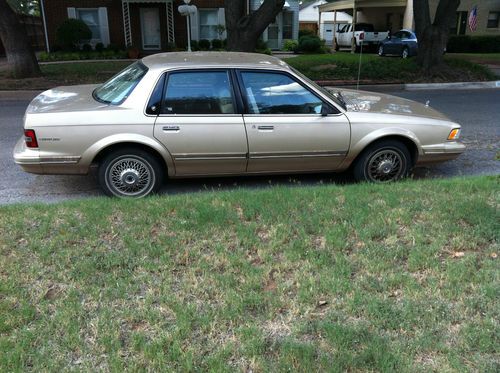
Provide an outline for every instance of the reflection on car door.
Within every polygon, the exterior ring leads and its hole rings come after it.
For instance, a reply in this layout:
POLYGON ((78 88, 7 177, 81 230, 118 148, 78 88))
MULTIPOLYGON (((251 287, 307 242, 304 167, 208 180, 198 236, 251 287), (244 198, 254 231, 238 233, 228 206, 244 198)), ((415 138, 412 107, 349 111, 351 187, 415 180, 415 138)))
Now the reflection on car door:
POLYGON ((335 108, 331 107, 292 76, 284 72, 253 70, 241 70, 238 76, 245 100, 246 110, 244 118, 248 139, 249 153, 248 172, 276 172, 322 170, 332 170, 338 167, 348 152, 350 137, 350 126, 346 117, 335 108), (327 108, 334 113, 327 116, 322 114, 327 108))
POLYGON ((247 163, 247 140, 242 115, 238 113, 230 72, 224 69, 203 71, 199 69, 195 71, 180 71, 168 73, 161 110, 154 127, 154 135, 166 148, 172 155, 175 166, 175 175, 236 174, 245 172, 247 163))

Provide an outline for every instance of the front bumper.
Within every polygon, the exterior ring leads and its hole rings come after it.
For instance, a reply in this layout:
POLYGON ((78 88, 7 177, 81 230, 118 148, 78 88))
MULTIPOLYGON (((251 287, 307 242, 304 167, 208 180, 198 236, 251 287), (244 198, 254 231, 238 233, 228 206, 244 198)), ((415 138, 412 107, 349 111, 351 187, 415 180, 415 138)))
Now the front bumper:
POLYGON ((16 164, 17 164, 26 172, 37 174, 84 174, 88 172, 88 168, 81 167, 79 161, 81 157, 77 156, 42 155, 39 149, 34 149, 26 147, 24 137, 21 137, 18 141, 13 151, 13 157, 16 164))
POLYGON ((423 154, 420 154, 418 158, 417 165, 427 163, 435 162, 439 162, 456 159, 460 155, 466 150, 466 146, 459 142, 453 141, 440 144, 427 145, 422 147, 423 154))

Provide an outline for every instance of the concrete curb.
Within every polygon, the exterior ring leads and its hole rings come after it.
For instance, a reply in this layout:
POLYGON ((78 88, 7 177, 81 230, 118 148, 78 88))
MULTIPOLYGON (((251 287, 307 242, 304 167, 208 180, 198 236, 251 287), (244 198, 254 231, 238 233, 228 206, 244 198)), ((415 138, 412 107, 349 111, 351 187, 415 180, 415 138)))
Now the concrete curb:
POLYGON ((468 82, 446 83, 435 83, 413 84, 405 84, 405 90, 435 90, 458 89, 483 89, 500 88, 500 80, 498 81, 474 82, 468 82))

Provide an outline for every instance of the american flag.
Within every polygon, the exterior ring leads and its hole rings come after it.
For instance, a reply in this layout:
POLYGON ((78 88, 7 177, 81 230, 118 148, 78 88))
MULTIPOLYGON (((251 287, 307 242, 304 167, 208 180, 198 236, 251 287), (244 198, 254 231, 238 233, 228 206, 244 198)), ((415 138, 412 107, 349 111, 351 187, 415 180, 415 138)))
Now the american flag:
POLYGON ((477 27, 477 6, 474 6, 471 11, 469 16, 468 23, 469 27, 471 31, 475 31, 477 27))

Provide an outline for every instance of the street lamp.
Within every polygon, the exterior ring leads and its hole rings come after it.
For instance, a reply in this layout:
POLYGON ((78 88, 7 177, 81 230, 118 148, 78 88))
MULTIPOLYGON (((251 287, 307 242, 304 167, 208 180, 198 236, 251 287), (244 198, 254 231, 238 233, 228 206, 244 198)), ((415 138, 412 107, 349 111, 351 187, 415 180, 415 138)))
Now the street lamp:
POLYGON ((191 52, 191 43, 190 38, 191 40, 190 23, 190 18, 191 14, 195 14, 197 11, 197 7, 194 5, 189 5, 191 1, 192 0, 184 0, 185 4, 178 7, 178 11, 180 12, 182 16, 186 16, 187 24, 187 28, 188 48, 188 52, 191 52))

